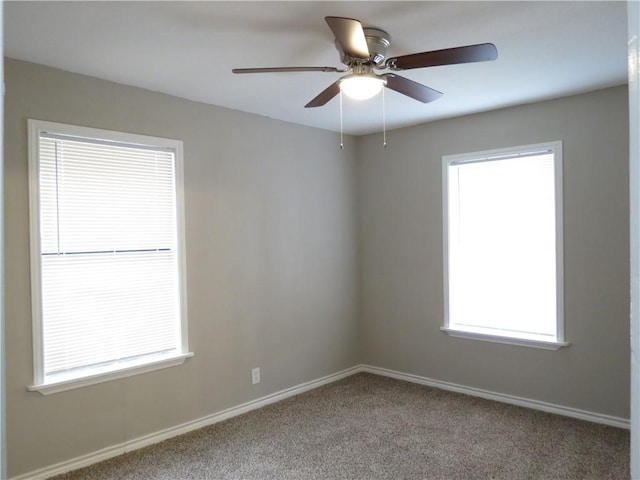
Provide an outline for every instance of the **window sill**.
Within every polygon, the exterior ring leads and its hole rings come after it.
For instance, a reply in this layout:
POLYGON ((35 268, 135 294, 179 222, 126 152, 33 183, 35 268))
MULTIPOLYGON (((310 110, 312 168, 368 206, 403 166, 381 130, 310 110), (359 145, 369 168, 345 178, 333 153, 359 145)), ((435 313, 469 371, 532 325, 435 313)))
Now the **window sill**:
POLYGON ((497 343, 535 348, 550 350, 556 350, 571 345, 567 342, 550 341, 524 338, 516 338, 462 330, 454 329, 447 327, 441 327, 441 330, 445 332, 452 337, 476 340, 497 343))
POLYGON ((186 359, 195 355, 191 352, 179 354, 167 358, 167 357, 142 364, 130 366, 116 370, 112 370, 100 372, 78 378, 68 378, 40 384, 28 386, 26 390, 39 392, 43 395, 47 395, 74 389, 140 374, 180 365, 184 363, 186 359))

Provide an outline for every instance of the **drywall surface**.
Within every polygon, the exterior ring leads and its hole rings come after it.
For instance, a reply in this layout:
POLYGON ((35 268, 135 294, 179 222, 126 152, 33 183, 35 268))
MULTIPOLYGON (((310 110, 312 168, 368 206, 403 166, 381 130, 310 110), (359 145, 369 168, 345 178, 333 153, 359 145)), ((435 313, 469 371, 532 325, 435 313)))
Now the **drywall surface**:
POLYGON ((630 249, 631 315, 631 478, 640 478, 640 37, 640 2, 628 2, 628 56, 629 78, 629 99, 630 143, 629 147, 630 181, 630 249))
POLYGON ((29 472, 218 412, 222 410, 356 365, 357 285, 355 226, 354 148, 350 137, 344 150, 339 149, 339 135, 198 103, 13 60, 6 60, 5 151, 5 207, 6 323, 8 476, 29 472), (195 356, 180 366, 47 396, 25 389, 33 381, 29 270, 27 128, 29 118, 178 139, 184 141, 184 158, 189 341, 195 356), (251 385, 251 368, 261 367, 261 384, 251 385))
POLYGON ((629 419, 629 266, 628 109, 626 85, 587 94, 421 125, 387 133, 388 148, 381 149, 379 134, 358 138, 359 231, 361 262, 361 317, 363 363, 434 379, 629 419), (439 330, 443 323, 443 281, 442 156, 551 141, 563 141, 564 183, 564 266, 565 338, 572 346, 553 351, 454 338, 439 330))

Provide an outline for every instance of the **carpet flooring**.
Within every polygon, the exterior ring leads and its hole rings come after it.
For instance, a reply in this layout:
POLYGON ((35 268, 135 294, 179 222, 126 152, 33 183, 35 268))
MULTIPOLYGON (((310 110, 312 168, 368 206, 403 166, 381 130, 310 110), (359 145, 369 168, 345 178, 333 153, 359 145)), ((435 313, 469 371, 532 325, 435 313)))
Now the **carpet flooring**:
POLYGON ((629 431, 522 408, 365 373, 361 373, 271 405, 172 439, 88 467, 55 477, 56 480, 101 480, 258 479, 262 480, 351 479, 518 480, 522 479, 559 480, 616 480, 629 479, 629 431))

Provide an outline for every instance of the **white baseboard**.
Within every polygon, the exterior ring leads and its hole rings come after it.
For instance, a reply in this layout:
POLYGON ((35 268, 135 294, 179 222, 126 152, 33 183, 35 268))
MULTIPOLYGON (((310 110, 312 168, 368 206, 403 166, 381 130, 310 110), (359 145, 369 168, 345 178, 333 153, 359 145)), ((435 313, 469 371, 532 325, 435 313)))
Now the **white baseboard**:
POLYGON ((176 436, 208 426, 299 394, 342 379, 359 372, 361 368, 356 366, 345 370, 268 395, 190 422, 166 429, 129 441, 102 449, 98 451, 15 477, 11 480, 44 480, 50 477, 97 463, 119 455, 157 443, 176 436))
POLYGON ((533 409, 626 429, 630 429, 630 420, 529 399, 479 389, 368 365, 359 365, 354 367, 259 398, 196 420, 150 434, 82 456, 12 478, 12 480, 44 480, 50 477, 97 463, 119 455, 157 443, 167 439, 199 429, 285 399, 361 372, 370 373, 451 391, 533 409))
POLYGON ((630 420, 623 418, 592 412, 531 399, 509 395, 432 379, 420 376, 367 365, 359 365, 358 371, 371 373, 455 392, 509 404, 583 420, 630 430, 630 420))

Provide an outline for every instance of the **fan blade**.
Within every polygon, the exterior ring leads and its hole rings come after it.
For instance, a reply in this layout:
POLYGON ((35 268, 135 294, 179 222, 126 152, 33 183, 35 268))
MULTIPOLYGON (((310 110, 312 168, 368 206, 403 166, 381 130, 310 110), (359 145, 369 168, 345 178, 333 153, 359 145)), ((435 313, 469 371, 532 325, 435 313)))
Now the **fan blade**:
POLYGON ((385 65, 392 70, 401 70, 454 64, 480 62, 495 60, 498 55, 495 45, 491 43, 480 44, 439 50, 406 55, 388 59, 385 65))
POLYGON ((425 86, 421 84, 401 76, 400 76, 391 73, 380 75, 387 80, 386 87, 393 90, 410 97, 423 103, 428 103, 436 100, 441 97, 443 93, 425 86))
POLYGON ((358 59, 369 59, 370 54, 362 25, 358 20, 339 17, 324 17, 327 23, 331 29, 335 37, 336 41, 344 53, 350 57, 358 59))
POLYGON ((276 67, 254 68, 238 68, 232 69, 232 72, 236 74, 255 73, 269 73, 292 72, 341 72, 344 70, 340 70, 334 67, 326 67, 276 67))
POLYGON ((306 103, 305 108, 310 108, 322 106, 329 102, 332 98, 339 94, 340 90, 339 83, 340 82, 336 81, 318 95, 307 104, 306 103))

